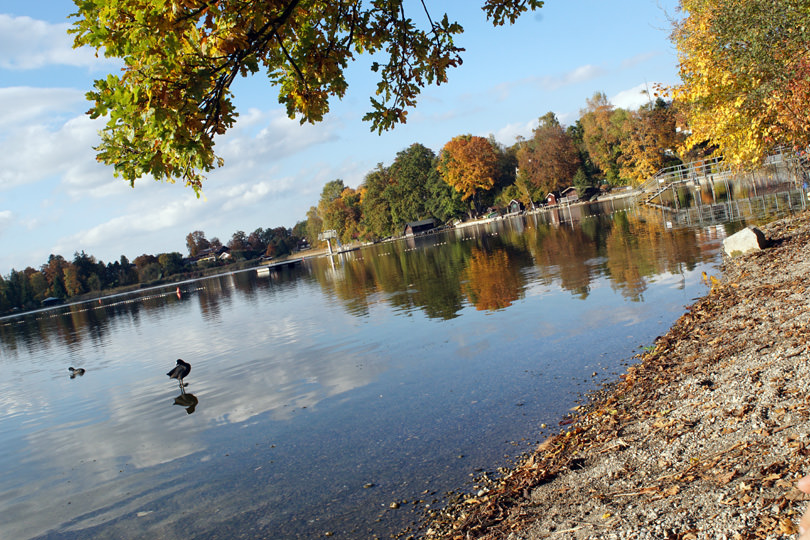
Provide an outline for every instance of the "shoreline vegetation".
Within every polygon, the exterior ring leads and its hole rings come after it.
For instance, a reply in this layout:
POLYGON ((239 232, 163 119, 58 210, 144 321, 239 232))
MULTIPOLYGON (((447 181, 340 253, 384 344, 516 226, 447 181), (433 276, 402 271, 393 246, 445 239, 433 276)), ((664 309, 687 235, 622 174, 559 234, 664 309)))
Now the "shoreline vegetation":
POLYGON ((796 489, 796 481, 810 471, 810 283, 810 210, 761 226, 769 244, 763 251, 723 261, 721 277, 705 276, 711 290, 698 301, 619 378, 561 422, 562 429, 495 481, 479 477, 473 491, 459 495, 442 510, 429 510, 417 536, 429 539, 487 539, 532 540, 544 538, 583 539, 607 538, 624 539, 775 539, 796 537, 798 521, 809 498, 796 489))
MULTIPOLYGON (((220 262, 211 266, 197 266, 171 273, 164 277, 90 291, 58 299, 61 301, 46 305, 39 303, 27 309, 13 308, 0 312, 0 319, 46 310, 50 307, 84 303, 118 295, 137 292, 235 272, 239 272, 296 259, 305 259, 331 255, 326 245, 301 250, 297 249, 268 260, 262 257, 231 261, 226 263, 220 262)), ((512 213, 492 218, 483 217, 458 223, 450 228, 462 228, 481 225, 494 221, 512 217, 512 213)), ((589 204, 589 201, 577 201, 520 212, 518 215, 537 213, 547 210, 589 204)), ((631 189, 605 195, 598 197, 600 202, 636 196, 641 192, 631 189)), ((356 241, 344 245, 340 248, 334 247, 332 255, 353 251, 374 243, 356 241)), ((428 232, 418 233, 418 236, 434 234, 447 230, 448 226, 435 228, 428 232)), ((397 241, 407 237, 403 235, 390 237, 379 242, 397 241)), ((90 257, 83 253, 81 257, 89 259, 90 257)))

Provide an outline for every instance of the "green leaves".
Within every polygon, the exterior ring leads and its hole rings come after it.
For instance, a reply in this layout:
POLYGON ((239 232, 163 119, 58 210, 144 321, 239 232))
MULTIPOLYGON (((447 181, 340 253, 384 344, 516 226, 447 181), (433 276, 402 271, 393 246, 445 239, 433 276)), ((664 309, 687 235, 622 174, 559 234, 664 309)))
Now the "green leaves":
MULTIPOLYGON (((464 30, 445 15, 437 22, 426 12, 427 27, 421 28, 404 11, 404 0, 374 0, 365 4, 360 0, 269 0, 259 3, 229 0, 74 0, 77 8, 71 30, 75 47, 88 46, 123 61, 122 75, 95 81, 95 89, 86 95, 93 105, 89 112, 91 118, 107 117, 97 157, 131 184, 144 175, 172 182, 179 178, 199 194, 204 173, 223 163, 213 152, 215 137, 226 132, 237 119, 229 89, 236 77, 252 75, 264 68, 269 81, 279 89, 278 99, 290 117, 305 122, 319 122, 329 111, 330 99, 343 97, 348 87, 343 73, 356 54, 369 53, 381 56, 370 67, 379 77, 376 95, 371 97, 371 109, 363 118, 379 133, 407 120, 407 111, 415 106, 422 87, 446 82, 449 69, 461 64, 461 48, 454 46, 453 38, 464 30)), ((522 12, 543 6, 538 0, 486 0, 484 10, 495 25, 514 21, 522 12)))

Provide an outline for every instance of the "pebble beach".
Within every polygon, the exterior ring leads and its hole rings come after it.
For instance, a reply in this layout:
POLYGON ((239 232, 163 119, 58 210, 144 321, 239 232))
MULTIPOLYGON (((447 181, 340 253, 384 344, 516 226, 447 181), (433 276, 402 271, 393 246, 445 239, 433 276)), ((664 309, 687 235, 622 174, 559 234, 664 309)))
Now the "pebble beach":
POLYGON ((759 227, 768 241, 765 250, 724 260, 721 274, 704 277, 711 290, 687 310, 666 335, 659 337, 616 383, 604 389, 576 411, 559 433, 544 441, 517 466, 451 503, 446 509, 428 514, 420 536, 431 539, 507 539, 511 540, 560 539, 785 539, 798 537, 797 524, 809 498, 795 488, 797 480, 810 472, 810 212, 805 212, 759 227))

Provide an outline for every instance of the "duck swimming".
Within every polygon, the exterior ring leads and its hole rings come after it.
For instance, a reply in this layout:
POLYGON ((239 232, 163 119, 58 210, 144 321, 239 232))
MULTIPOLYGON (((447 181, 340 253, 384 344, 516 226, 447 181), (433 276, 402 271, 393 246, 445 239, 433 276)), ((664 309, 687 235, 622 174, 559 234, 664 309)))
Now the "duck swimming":
POLYGON ((191 365, 181 359, 178 359, 175 367, 170 371, 166 374, 171 378, 178 379, 181 386, 185 386, 183 382, 184 377, 188 375, 191 369, 191 365))
POLYGON ((69 367, 70 374, 70 378, 74 378, 77 376, 82 376, 86 373, 84 368, 79 368, 69 367))

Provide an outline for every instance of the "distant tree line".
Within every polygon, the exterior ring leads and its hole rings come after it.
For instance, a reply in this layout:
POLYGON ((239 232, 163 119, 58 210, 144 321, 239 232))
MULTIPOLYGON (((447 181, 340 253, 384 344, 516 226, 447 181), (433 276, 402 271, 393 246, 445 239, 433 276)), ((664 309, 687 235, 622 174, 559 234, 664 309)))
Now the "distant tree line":
POLYGON ((186 237, 187 257, 177 252, 141 255, 130 262, 125 256, 107 265, 84 252, 75 253, 72 261, 54 254, 38 269, 30 267, 0 277, 0 313, 38 308, 46 298, 67 300, 91 293, 160 282, 179 277, 192 277, 202 269, 264 257, 279 257, 294 252, 304 238, 311 245, 319 245, 318 235, 325 230, 335 230, 342 242, 376 240, 400 234, 406 223, 431 218, 441 223, 468 215, 473 216, 490 208, 505 208, 513 198, 527 205, 543 200, 546 194, 574 185, 581 190, 637 183, 653 175, 658 169, 681 162, 677 152, 684 138, 676 128, 677 113, 671 103, 659 98, 635 111, 612 107, 603 93, 595 93, 573 126, 563 126, 551 111, 540 118, 530 138, 517 140, 511 147, 503 146, 492 137, 460 135, 447 142, 438 154, 418 142, 397 153, 391 165, 378 164, 355 190, 338 179, 326 183, 319 200, 294 227, 258 228, 252 232, 236 231, 224 245, 217 237, 208 239, 203 231, 193 231, 186 237))
POLYGON ((186 258, 179 252, 140 255, 130 262, 123 254, 118 261, 107 264, 84 252, 75 253, 72 262, 59 255, 50 255, 47 262, 38 268, 28 267, 21 271, 12 269, 9 275, 0 277, 0 314, 21 310, 35 309, 42 306, 43 301, 50 298, 64 301, 99 292, 156 283, 180 277, 192 277, 204 269, 258 258, 284 256, 296 250, 302 238, 294 235, 292 230, 282 227, 267 229, 259 228, 247 235, 244 231, 236 231, 224 246, 218 238, 207 239, 203 231, 194 231, 187 236, 186 241, 189 254, 186 258), (202 253, 210 253, 215 255, 202 262, 198 259, 202 253), (219 256, 224 250, 228 253, 227 259, 219 256))
MULTIPOLYGON (((563 126, 551 111, 541 117, 530 138, 520 138, 511 147, 501 145, 491 137, 460 135, 447 142, 438 154, 418 143, 398 153, 389 167, 379 163, 356 189, 346 186, 341 179, 330 181, 324 187, 317 205, 309 209, 305 222, 295 226, 314 246, 318 241, 318 233, 334 229, 342 242, 376 240, 401 233, 407 223, 431 218, 441 223, 468 215, 473 216, 492 208, 503 210, 514 199, 527 206, 544 200, 547 194, 573 186, 582 192, 615 186, 641 183, 662 168, 681 163, 679 151, 685 136, 676 128, 677 113, 672 103, 659 97, 634 111, 613 107, 603 93, 596 93, 587 103, 578 120, 571 126, 563 126)), ((695 156, 703 150, 696 147, 695 156)))

